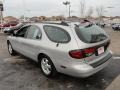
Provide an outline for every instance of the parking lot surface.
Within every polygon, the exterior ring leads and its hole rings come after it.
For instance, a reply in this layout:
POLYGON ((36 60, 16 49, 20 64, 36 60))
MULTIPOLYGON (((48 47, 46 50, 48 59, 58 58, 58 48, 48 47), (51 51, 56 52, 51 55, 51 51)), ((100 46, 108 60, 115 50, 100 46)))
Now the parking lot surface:
MULTIPOLYGON (((43 76, 36 62, 34 62, 20 55, 14 56, 10 56, 7 50, 6 39, 7 36, 3 34, 0 34, 0 90, 103 90, 107 88, 118 75, 119 77, 120 71, 120 59, 113 59, 109 65, 101 71, 90 77, 82 79, 83 78, 79 78, 71 77, 66 75, 60 74, 55 78, 49 79, 51 78, 45 78, 47 77, 43 76)), ((111 40, 111 44, 110 49, 113 51, 114 55, 112 56, 119 56, 120 54, 120 49, 119 51, 120 45, 119 39, 120 35, 120 32, 116 32, 109 28, 105 28, 106 32, 110 35, 111 40)))

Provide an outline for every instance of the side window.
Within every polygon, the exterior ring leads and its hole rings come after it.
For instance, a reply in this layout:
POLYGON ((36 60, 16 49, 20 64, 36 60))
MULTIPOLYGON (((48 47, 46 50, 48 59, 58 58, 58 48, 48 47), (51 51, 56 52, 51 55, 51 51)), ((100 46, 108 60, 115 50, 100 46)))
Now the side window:
POLYGON ((61 28, 54 26, 45 25, 44 28, 45 32, 50 40, 57 43, 66 43, 70 41, 70 39, 71 39, 69 34, 68 33, 68 32, 61 28))
POLYGON ((40 27, 35 26, 31 26, 28 31, 27 34, 27 36, 26 37, 30 39, 41 39, 42 34, 39 28, 40 27))
POLYGON ((30 26, 26 26, 26 27, 21 28, 16 34, 17 37, 25 37, 27 31, 30 26))

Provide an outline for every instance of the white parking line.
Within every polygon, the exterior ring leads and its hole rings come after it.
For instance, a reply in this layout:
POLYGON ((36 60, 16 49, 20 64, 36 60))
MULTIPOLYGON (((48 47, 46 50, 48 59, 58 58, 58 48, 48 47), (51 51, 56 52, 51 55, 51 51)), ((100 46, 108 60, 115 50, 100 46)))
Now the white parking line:
POLYGON ((110 50, 110 53, 113 54, 114 54, 114 52, 110 50))
POLYGON ((120 59, 120 57, 113 57, 113 59, 120 59))
POLYGON ((13 57, 4 59, 4 61, 7 61, 18 58, 21 56, 17 56, 13 57))

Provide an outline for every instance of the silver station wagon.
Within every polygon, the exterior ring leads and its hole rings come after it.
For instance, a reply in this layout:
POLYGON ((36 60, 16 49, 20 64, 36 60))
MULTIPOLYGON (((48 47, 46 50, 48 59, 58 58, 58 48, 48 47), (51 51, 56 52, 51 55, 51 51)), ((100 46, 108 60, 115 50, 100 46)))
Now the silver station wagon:
POLYGON ((34 60, 37 61, 40 66, 42 72, 45 76, 49 77, 53 77, 58 73, 56 72, 62 73, 76 77, 88 77, 94 74, 104 68, 111 60, 112 55, 109 49, 110 39, 108 35, 107 35, 105 31, 96 25, 90 22, 85 20, 84 22, 48 22, 31 24, 25 25, 19 30, 11 36, 9 36, 7 40, 8 50, 11 55, 15 55, 17 53, 16 52, 21 54, 34 60))

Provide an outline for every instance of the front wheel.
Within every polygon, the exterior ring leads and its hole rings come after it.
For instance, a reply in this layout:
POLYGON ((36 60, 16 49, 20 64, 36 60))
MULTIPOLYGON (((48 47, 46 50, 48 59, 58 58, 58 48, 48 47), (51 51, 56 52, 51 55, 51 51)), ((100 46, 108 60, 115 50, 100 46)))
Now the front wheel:
POLYGON ((11 55, 15 55, 16 53, 13 49, 11 44, 12 43, 8 42, 8 50, 10 54, 11 55))
POLYGON ((54 65, 53 64, 50 58, 46 56, 43 56, 40 61, 40 67, 43 74, 48 77, 55 77, 57 73, 57 72, 54 65))

